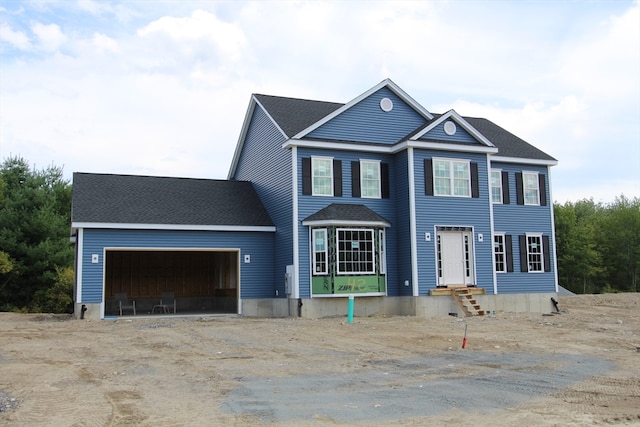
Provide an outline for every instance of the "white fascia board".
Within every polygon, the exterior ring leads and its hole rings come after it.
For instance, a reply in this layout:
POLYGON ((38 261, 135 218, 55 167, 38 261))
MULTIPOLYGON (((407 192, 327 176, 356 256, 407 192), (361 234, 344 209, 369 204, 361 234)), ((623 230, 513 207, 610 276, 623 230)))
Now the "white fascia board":
POLYGON ((456 144, 436 142, 416 141, 410 141, 407 145, 415 148, 428 149, 443 151, 465 152, 476 153, 483 153, 494 154, 498 152, 498 148, 490 146, 480 146, 464 144, 456 144))
POLYGON ((451 109, 427 127, 412 137, 411 140, 416 140, 424 135, 446 120, 451 119, 459 125, 465 130, 469 133, 475 138, 483 144, 490 147, 494 147, 495 145, 489 141, 489 140, 466 121, 463 117, 458 114, 455 110, 451 109))
POLYGON ((116 229, 139 230, 167 230, 190 231, 216 231, 233 232, 237 231, 246 232, 276 232, 276 226, 239 226, 217 225, 198 225, 176 224, 146 224, 124 223, 108 223, 86 222, 74 222, 71 226, 75 228, 96 229, 116 229))
POLYGON ((287 138, 287 136, 284 132, 271 116, 261 103, 256 98, 255 94, 252 94, 243 123, 234 154, 227 179, 232 179, 237 167, 244 145, 245 140, 256 106, 259 106, 265 113, 274 125, 285 138, 287 138))
POLYGON ((511 163, 532 165, 547 166, 554 166, 558 164, 557 160, 530 159, 526 158, 502 157, 503 156, 491 156, 491 162, 498 162, 511 163))
POLYGON ((319 220, 315 221, 302 221, 302 225, 307 226, 313 227, 318 226, 343 226, 345 227, 354 226, 385 227, 389 227, 391 226, 388 222, 380 221, 357 221, 335 220, 319 220))
POLYGON ((384 87, 387 87, 404 101, 410 105, 429 121, 434 117, 423 107, 414 100, 392 81, 390 79, 386 79, 363 93, 328 115, 300 132, 292 137, 292 139, 299 139, 311 132, 360 102, 372 94, 384 87))
POLYGON ((387 146, 383 145, 372 145, 365 143, 360 144, 329 141, 313 141, 290 139, 281 144, 283 149, 295 147, 333 150, 354 151, 380 153, 393 153, 395 145, 391 145, 387 146))

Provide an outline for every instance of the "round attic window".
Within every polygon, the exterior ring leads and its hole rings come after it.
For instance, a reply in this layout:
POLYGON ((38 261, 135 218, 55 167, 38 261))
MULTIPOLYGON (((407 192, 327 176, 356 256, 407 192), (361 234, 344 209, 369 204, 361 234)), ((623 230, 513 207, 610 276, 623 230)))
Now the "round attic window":
POLYGON ((450 121, 445 122, 444 125, 444 130, 447 135, 453 135, 456 133, 457 127, 456 129, 456 124, 452 121, 448 120, 450 121))
POLYGON ((388 112, 392 110, 393 108, 393 103, 391 99, 384 97, 386 98, 382 98, 380 102, 380 107, 383 111, 388 112))

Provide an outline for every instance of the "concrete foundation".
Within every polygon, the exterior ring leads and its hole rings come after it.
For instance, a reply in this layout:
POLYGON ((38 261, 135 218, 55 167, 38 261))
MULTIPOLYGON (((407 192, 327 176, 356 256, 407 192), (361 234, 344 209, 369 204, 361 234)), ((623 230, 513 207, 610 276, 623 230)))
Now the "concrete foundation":
MULTIPOLYGON (((453 313, 462 318, 464 314, 449 294, 440 296, 402 297, 356 297, 354 303, 354 317, 383 316, 415 316, 424 318, 446 316, 453 313)), ((242 312, 243 316, 268 317, 295 317, 312 318, 346 316, 348 309, 348 298, 324 298, 302 299, 302 305, 299 310, 299 299, 268 299, 242 300, 242 312)), ((521 312, 548 313, 554 310, 550 298, 557 298, 557 293, 531 293, 527 294, 475 295, 476 300, 484 311, 505 312, 521 312)))
MULTIPOLYGON (((453 313, 462 318, 464 314, 450 295, 438 295, 440 296, 402 297, 355 297, 354 304, 354 317, 385 316, 415 316, 424 318, 446 316, 453 313)), ((327 317, 346 316, 348 309, 348 298, 337 298, 289 299, 280 298, 264 299, 243 299, 241 303, 243 316, 268 318, 289 317, 318 318, 327 317), (299 301, 303 303, 299 308, 299 301)), ((548 313, 554 310, 551 298, 557 299, 557 293, 530 293, 525 294, 476 295, 474 296, 483 311, 506 312, 521 312, 548 313)), ((83 305, 85 308, 84 319, 99 320, 101 313, 101 304, 97 303, 91 304, 75 304, 74 316, 80 320, 83 305)))

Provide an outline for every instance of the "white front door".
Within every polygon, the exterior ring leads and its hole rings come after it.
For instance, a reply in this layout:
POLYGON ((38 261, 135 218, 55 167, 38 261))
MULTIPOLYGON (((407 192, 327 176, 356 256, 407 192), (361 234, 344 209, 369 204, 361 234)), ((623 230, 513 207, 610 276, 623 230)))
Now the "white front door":
POLYGON ((467 231, 439 231, 438 235, 439 249, 438 253, 440 268, 438 282, 439 286, 464 286, 472 284, 473 270, 473 252, 471 247, 472 239, 472 233, 467 231))

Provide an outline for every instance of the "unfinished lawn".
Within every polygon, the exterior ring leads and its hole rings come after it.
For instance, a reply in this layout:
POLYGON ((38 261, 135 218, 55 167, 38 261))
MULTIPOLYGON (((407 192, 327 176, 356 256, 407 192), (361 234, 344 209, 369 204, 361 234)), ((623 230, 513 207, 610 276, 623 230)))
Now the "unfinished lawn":
POLYGON ((559 304, 564 313, 551 316, 526 313, 498 313, 493 317, 453 318, 376 317, 357 318, 349 325, 345 318, 309 319, 265 319, 229 317, 125 319, 98 321, 74 320, 64 316, 0 313, 0 414, 0 425, 32 426, 47 425, 73 426, 284 425, 477 425, 510 426, 514 425, 577 426, 597 424, 640 425, 640 294, 559 297, 559 304), (468 341, 465 349, 460 348, 466 323, 468 341))

